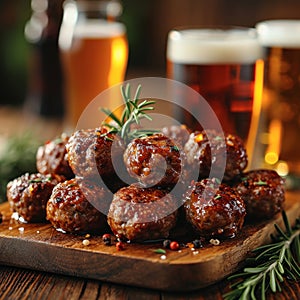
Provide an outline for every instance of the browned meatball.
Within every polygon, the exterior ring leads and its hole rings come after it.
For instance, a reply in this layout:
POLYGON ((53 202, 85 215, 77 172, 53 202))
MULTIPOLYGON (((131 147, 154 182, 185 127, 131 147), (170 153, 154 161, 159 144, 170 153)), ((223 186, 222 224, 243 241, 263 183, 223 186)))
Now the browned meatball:
POLYGON ((246 173, 242 175, 241 182, 235 187, 238 193, 244 201, 246 205, 247 215, 252 219, 260 219, 271 218, 277 213, 281 211, 285 198, 284 183, 284 179, 278 175, 276 171, 270 170, 253 170, 246 173))
POLYGON ((220 237, 225 238, 230 237, 234 237, 241 228, 244 222, 246 211, 244 202, 232 188, 224 184, 219 185, 216 179, 212 178, 193 183, 190 191, 186 195, 186 202, 184 203, 184 207, 187 219, 200 234, 201 236, 208 237, 220 237))
POLYGON ((30 222, 44 222, 46 215, 46 204, 51 195, 53 188, 60 182, 66 180, 63 176, 52 174, 31 174, 27 173, 9 182, 7 186, 7 198, 10 205, 11 210, 18 213, 21 221, 30 222))
POLYGON ((134 139, 127 147, 124 154, 124 161, 128 171, 131 176, 139 181, 143 185, 146 187, 156 186, 163 187, 173 187, 178 181, 181 174, 182 161, 179 149, 170 139, 162 134, 156 134, 151 136, 134 139))
POLYGON ((176 221, 178 204, 171 195, 161 190, 153 188, 141 188, 136 185, 131 185, 121 189, 115 194, 108 213, 108 224, 115 235, 122 239, 126 239, 134 241, 143 241, 164 238, 168 237, 170 231, 175 225, 176 221))
POLYGON ((107 211, 111 201, 111 196, 103 188, 99 187, 93 182, 83 182, 83 189, 79 186, 77 179, 72 179, 59 184, 53 189, 52 194, 47 204, 47 218, 55 228, 64 232, 73 233, 99 232, 104 232, 108 229, 105 212, 107 211), (101 211, 96 208, 97 206, 101 211))
POLYGON ((186 125, 180 124, 182 125, 175 125, 163 127, 161 131, 162 131, 162 133, 173 141, 179 148, 183 148, 186 142, 188 141, 191 131, 186 125))
POLYGON ((200 132, 195 132, 191 134, 187 143, 185 144, 184 149, 187 158, 187 162, 192 166, 196 164, 199 168, 199 179, 208 178, 211 170, 212 169, 217 170, 221 170, 223 165, 225 165, 224 181, 228 181, 241 174, 246 167, 248 162, 247 154, 242 141, 239 137, 231 134, 225 134, 224 139, 214 131, 202 131, 200 132))
POLYGON ((122 181, 125 168, 123 160, 123 155, 124 149, 117 135, 108 133, 104 128, 98 128, 94 129, 78 130, 71 136, 66 146, 69 163, 75 175, 90 180, 94 180, 99 182, 99 175, 108 187, 114 191, 115 191, 126 184, 122 181), (116 174, 121 174, 121 178, 116 174))
POLYGON ((43 145, 39 147, 37 152, 36 159, 36 164, 38 172, 42 174, 46 174, 53 173, 63 175, 67 178, 71 178, 74 177, 72 170, 69 165, 67 158, 67 154, 65 145, 68 141, 69 137, 62 133, 61 137, 47 142, 43 145))

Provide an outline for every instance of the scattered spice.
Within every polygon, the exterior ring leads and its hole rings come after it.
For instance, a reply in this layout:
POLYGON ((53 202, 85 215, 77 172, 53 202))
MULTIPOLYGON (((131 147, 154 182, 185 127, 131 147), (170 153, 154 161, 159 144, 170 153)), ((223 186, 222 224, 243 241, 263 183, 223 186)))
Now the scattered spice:
POLYGON ((171 240, 166 239, 166 240, 163 241, 163 247, 168 249, 169 247, 170 249, 171 240))
POLYGON ((0 213, 0 224, 1 224, 3 220, 3 216, 1 212, 0 213))
POLYGON ((213 245, 219 245, 220 243, 221 242, 217 239, 210 239, 210 241, 209 242, 213 245))
POLYGON ((170 244, 170 249, 174 251, 179 250, 180 247, 178 242, 176 241, 172 241, 170 244))
POLYGON ((121 251, 125 249, 124 244, 121 242, 117 242, 116 245, 116 249, 119 251, 121 251))
POLYGON ((159 254, 166 254, 166 251, 163 249, 159 248, 152 251, 156 253, 159 254))
POLYGON ((103 239, 104 244, 108 246, 111 245, 111 235, 107 233, 108 234, 104 234, 102 237, 102 241, 103 239))
POLYGON ((86 238, 90 238, 92 236, 90 234, 86 234, 85 237, 86 238))
POLYGON ((88 246, 90 243, 91 242, 87 239, 84 239, 82 242, 82 243, 84 246, 88 246))
POLYGON ((195 249, 202 248, 203 246, 202 241, 198 239, 197 239, 193 241, 192 244, 195 249))

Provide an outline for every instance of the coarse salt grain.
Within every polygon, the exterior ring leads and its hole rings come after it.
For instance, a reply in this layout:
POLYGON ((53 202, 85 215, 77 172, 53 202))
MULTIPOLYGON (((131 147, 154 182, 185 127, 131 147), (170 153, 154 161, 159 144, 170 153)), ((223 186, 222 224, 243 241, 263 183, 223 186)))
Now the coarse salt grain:
POLYGON ((193 251, 193 255, 195 255, 199 254, 199 251, 193 251))
POLYGON ((161 257, 159 257, 163 260, 165 260, 167 258, 166 255, 161 255, 161 257))
POLYGON ((36 233, 39 234, 40 232, 38 229, 36 233))
POLYGON ((219 245, 220 243, 221 242, 217 239, 211 239, 209 242, 214 245, 219 245))
POLYGON ((12 227, 7 228, 10 230, 11 230, 14 228, 12 227))
POLYGON ((82 242, 82 243, 84 246, 88 246, 90 243, 90 241, 86 239, 85 238, 82 242))
POLYGON ((24 231, 24 227, 19 227, 18 229, 20 233, 23 233, 24 231))

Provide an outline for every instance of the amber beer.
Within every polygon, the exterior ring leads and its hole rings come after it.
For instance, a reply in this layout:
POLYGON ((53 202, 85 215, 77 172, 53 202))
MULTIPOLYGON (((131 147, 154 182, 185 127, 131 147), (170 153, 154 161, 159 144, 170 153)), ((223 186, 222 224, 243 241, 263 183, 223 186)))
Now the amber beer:
MULTIPOLYGON (((79 17, 78 24, 74 24, 74 28, 68 28, 68 24, 64 29, 62 28, 60 36, 60 43, 61 55, 65 77, 66 108, 68 125, 75 126, 81 114, 87 106, 99 93, 112 86, 123 81, 126 71, 128 55, 128 45, 126 35, 126 29, 124 25, 118 22, 96 19, 92 19, 82 18, 83 22, 79 17)), ((118 107, 122 103, 115 103, 111 102, 102 104, 111 109, 118 107)), ((111 99, 108 101, 115 101, 111 99)))
MULTIPOLYGON (((263 56, 254 31, 251 29, 185 29, 183 30, 174 30, 170 32, 168 37, 167 58, 167 77, 185 83, 200 93, 211 106, 218 118, 224 131, 237 134, 246 141, 248 137, 254 104, 255 92, 259 97, 259 90, 262 84, 262 61, 257 61, 263 56)), ((182 106, 186 105, 193 111, 202 110, 198 103, 191 103, 192 99, 182 99, 182 106)), ((195 125, 185 113, 179 116, 180 121, 195 129, 195 125)))
MULTIPOLYGON (((273 168, 282 175, 295 175, 300 178, 300 157, 299 153, 300 141, 300 39, 300 20, 273 20, 259 23, 256 27, 259 35, 259 39, 265 50, 265 74, 262 113, 263 121, 260 128, 261 134, 259 146, 263 151, 263 166, 273 168)), ((287 182, 293 184, 292 180, 287 182)), ((290 177, 295 179, 295 176, 290 177)))

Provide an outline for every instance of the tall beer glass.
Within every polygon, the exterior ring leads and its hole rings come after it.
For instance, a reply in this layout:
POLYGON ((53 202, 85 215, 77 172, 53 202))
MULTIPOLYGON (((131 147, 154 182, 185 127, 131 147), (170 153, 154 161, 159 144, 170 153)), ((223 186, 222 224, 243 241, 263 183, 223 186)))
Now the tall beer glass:
MULTIPOLYGON (((224 28, 189 28, 175 29, 170 32, 168 36, 167 51, 167 77, 184 83, 191 87, 200 93, 211 106, 218 118, 225 132, 237 134, 247 143, 248 151, 252 152, 256 131, 262 87, 263 76, 262 47, 259 45, 255 29, 235 27, 224 28), (249 135, 251 123, 253 136, 249 135), (252 111, 255 107, 256 111, 252 111)), ((192 99, 182 99, 182 105, 192 107, 192 110, 202 110, 198 103, 191 103, 192 99)), ((179 120, 194 129, 195 125, 187 116, 179 115, 179 120)))
MULTIPOLYGON (((73 1, 67 0, 64 5, 64 11, 63 20, 60 32, 59 43, 65 78, 65 85, 67 120, 67 125, 74 128, 81 114, 90 101, 94 99, 100 92, 124 80, 127 64, 128 48, 125 25, 114 20, 120 15, 122 7, 118 1, 73 1)), ((116 100, 110 99, 111 102, 103 105, 113 110, 122 103, 115 103, 116 100)))
POLYGON ((265 72, 263 100, 260 128, 261 133, 258 142, 258 147, 262 152, 262 165, 275 169, 282 175, 291 175, 288 184, 297 184, 299 189, 299 182, 293 181, 293 179, 300 178, 300 157, 299 153, 300 143, 300 20, 271 20, 258 23, 256 26, 261 44, 264 46, 265 54, 265 72))

